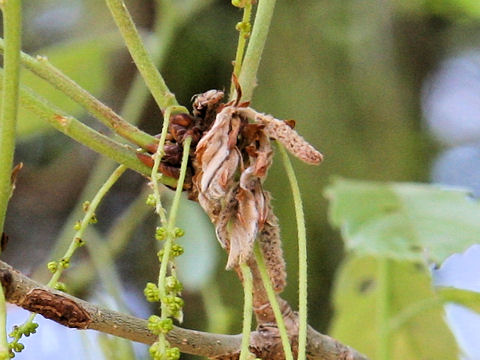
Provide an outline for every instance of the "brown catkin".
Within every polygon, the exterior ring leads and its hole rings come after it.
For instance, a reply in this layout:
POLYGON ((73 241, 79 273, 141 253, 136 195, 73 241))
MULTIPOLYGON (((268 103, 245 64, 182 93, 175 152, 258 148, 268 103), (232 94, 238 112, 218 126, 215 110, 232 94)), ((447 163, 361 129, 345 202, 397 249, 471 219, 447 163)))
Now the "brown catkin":
POLYGON ((284 145, 288 151, 306 163, 316 165, 320 163, 323 159, 323 155, 311 145, 300 135, 294 130, 290 126, 287 122, 276 119, 272 116, 263 114, 256 114, 256 121, 261 124, 265 125, 264 131, 266 135, 277 140, 284 145))
POLYGON ((286 267, 283 255, 280 236, 280 232, 278 223, 278 219, 273 212, 270 205, 270 197, 269 193, 265 192, 265 197, 268 208, 268 216, 258 238, 259 244, 263 254, 268 273, 275 291, 280 294, 284 289, 286 285, 286 267))

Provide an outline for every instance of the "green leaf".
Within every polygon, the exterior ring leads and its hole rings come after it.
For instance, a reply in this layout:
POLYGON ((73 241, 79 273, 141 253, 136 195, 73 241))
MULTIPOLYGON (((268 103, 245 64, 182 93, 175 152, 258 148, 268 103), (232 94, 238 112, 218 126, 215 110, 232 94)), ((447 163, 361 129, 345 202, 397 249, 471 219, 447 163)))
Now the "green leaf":
MULTIPOLYGON (((118 37, 104 36, 90 39, 80 39, 60 44, 44 49, 38 50, 37 54, 48 57, 49 62, 75 81, 81 86, 97 97, 109 86, 109 63, 111 59, 110 55, 113 50, 120 48, 121 42, 118 37)), ((21 71, 21 83, 29 87, 55 105, 69 114, 76 117, 83 115, 85 111, 77 104, 61 92, 42 79, 25 69, 21 71)), ((38 118, 27 110, 20 108, 17 129, 18 136, 24 139, 48 130, 52 129, 48 123, 38 118)))
POLYGON ((446 189, 430 185, 406 183, 381 183, 347 180, 337 180, 326 190, 326 195, 331 201, 329 217, 332 224, 341 228, 347 248, 359 255, 371 255, 399 259, 419 261, 426 256, 436 262, 440 263, 451 254, 463 251, 471 245, 478 242, 480 238, 480 204, 468 196, 467 192, 462 190, 446 189))
POLYGON ((379 275, 378 260, 371 257, 358 258, 350 257, 341 266, 334 291, 334 299, 335 313, 332 324, 331 335, 342 342, 346 343, 373 359, 377 353, 377 347, 384 339, 379 338, 378 319, 379 298, 390 299, 389 307, 391 312, 388 322, 391 333, 391 340, 392 348, 390 360, 458 359, 458 351, 454 338, 444 321, 443 302, 436 295, 431 286, 431 281, 429 273, 425 267, 416 263, 395 261, 391 260, 391 271, 388 283, 391 288, 388 297, 379 296, 378 275, 379 275))
POLYGON ((451 303, 455 303, 466 307, 479 313, 480 313, 480 293, 472 291, 466 290, 450 287, 437 287, 436 290, 439 296, 444 302, 451 303))

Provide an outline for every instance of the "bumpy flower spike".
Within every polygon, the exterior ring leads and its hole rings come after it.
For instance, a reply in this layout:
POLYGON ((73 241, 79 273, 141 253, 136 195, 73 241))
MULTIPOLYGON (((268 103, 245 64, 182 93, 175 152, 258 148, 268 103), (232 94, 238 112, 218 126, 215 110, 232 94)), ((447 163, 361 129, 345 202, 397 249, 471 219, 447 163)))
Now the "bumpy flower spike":
POLYGON ((294 121, 290 120, 283 121, 277 119, 270 115, 260 113, 251 108, 239 108, 239 112, 248 118, 253 120, 258 123, 264 125, 264 131, 266 135, 280 142, 292 154, 306 163, 313 165, 319 165, 323 160, 323 155, 310 144, 300 135, 293 129, 294 121))

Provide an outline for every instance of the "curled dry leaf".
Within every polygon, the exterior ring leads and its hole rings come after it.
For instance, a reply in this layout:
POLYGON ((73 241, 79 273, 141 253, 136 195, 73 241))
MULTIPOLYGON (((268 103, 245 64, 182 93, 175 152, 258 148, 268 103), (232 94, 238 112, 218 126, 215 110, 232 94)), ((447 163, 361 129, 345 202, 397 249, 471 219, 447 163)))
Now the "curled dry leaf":
POLYGON ((203 119, 203 123, 206 130, 210 125, 214 121, 217 114, 217 110, 221 104, 221 102, 224 96, 224 92, 217 90, 210 90, 206 92, 194 96, 193 107, 193 115, 197 118, 203 119))
POLYGON ((238 133, 239 122, 236 120, 233 125, 238 129, 232 129, 232 120, 234 112, 234 108, 226 108, 219 113, 212 127, 202 138, 198 144, 196 150, 196 159, 201 172, 197 175, 199 194, 204 195, 210 198, 216 199, 216 196, 222 196, 221 192, 225 192, 230 184, 237 169, 239 156, 235 150, 235 144, 230 144, 231 132, 238 133))
POLYGON ((211 123, 196 146, 194 166, 193 193, 216 227, 217 238, 228 253, 227 270, 251 259, 255 239, 258 237, 275 290, 279 292, 284 288, 286 281, 285 265, 282 252, 277 218, 273 213, 270 202, 270 194, 263 189, 263 182, 272 163, 273 153, 270 138, 278 139, 292 153, 307 163, 318 164, 322 159, 322 155, 293 130, 290 122, 284 122, 267 115, 261 114, 243 104, 233 102, 226 104, 219 104, 224 94, 211 90, 196 97, 194 103, 194 117, 208 117, 207 123, 211 123), (215 119, 211 120, 214 112, 216 113, 215 119), (249 119, 256 121, 249 124, 249 119))

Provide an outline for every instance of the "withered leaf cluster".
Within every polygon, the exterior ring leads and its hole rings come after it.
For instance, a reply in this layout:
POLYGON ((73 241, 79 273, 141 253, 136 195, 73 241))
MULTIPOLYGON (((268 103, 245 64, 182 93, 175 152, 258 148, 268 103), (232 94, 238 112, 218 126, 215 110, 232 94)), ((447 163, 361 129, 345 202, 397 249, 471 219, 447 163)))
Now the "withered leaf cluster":
MULTIPOLYGON (((323 159, 322 154, 300 136, 293 128, 295 122, 278 120, 272 116, 260 113, 248 107, 248 103, 240 103, 233 101, 225 104, 221 102, 224 95, 222 91, 212 90, 196 96, 193 105, 193 115, 185 114, 173 114, 170 119, 169 129, 159 170, 169 176, 178 178, 184 139, 188 136, 192 136, 192 145, 185 188, 189 191, 190 198, 198 201, 215 226, 217 238, 222 246, 228 253, 227 269, 235 268, 240 264, 246 262, 252 257, 254 242, 258 240, 265 258, 270 277, 276 290, 281 291, 285 285, 286 279, 285 267, 281 246, 278 221, 272 210, 270 194, 263 189, 263 182, 272 163, 273 152, 270 139, 276 139, 290 152, 306 163, 319 164, 323 159)), ((140 153, 139 158, 148 165, 153 166, 152 157, 140 153)))
POLYGON ((277 139, 292 153, 307 163, 316 164, 322 162, 322 155, 293 130, 291 123, 275 119, 271 116, 259 113, 245 105, 234 102, 218 105, 224 93, 212 90, 198 96, 194 102, 194 116, 204 116, 212 124, 203 134, 196 147, 194 160, 193 194, 215 225, 218 240, 228 253, 227 269, 235 267, 251 258, 255 240, 258 239, 265 257, 270 276, 277 291, 281 291, 285 284, 285 266, 282 253, 277 219, 272 210, 269 193, 263 189, 263 184, 272 161, 273 154, 271 139, 277 139))

